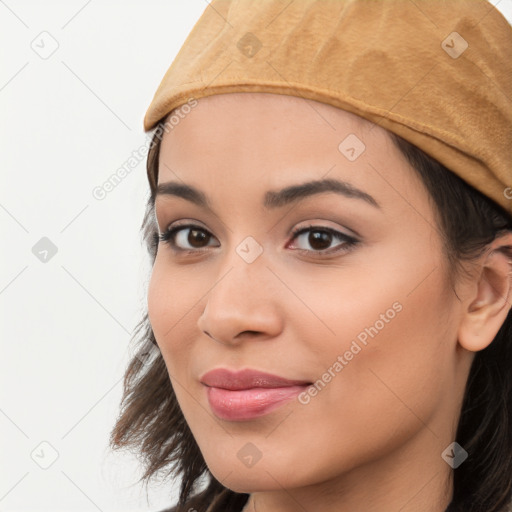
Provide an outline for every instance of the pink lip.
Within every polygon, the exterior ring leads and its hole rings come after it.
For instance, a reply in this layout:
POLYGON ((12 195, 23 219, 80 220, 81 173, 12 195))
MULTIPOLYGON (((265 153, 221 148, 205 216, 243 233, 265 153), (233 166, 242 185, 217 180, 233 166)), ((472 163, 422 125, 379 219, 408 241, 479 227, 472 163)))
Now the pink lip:
POLYGON ((234 421, 249 420, 269 413, 302 392, 311 382, 300 380, 290 380, 274 375, 249 369, 236 372, 225 369, 216 369, 205 374, 200 380, 207 388, 207 396, 211 409, 218 418, 234 421))

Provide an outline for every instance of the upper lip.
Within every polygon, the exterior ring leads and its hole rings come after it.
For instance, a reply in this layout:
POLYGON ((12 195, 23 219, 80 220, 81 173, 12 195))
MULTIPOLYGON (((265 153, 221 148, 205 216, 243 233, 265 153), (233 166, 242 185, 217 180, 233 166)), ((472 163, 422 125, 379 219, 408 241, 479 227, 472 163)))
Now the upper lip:
POLYGON ((255 388, 270 388, 287 387, 299 385, 309 385, 312 383, 304 380, 291 380, 275 375, 251 369, 247 369, 239 371, 235 371, 219 368, 208 372, 200 379, 201 383, 211 387, 221 388, 234 391, 255 388))

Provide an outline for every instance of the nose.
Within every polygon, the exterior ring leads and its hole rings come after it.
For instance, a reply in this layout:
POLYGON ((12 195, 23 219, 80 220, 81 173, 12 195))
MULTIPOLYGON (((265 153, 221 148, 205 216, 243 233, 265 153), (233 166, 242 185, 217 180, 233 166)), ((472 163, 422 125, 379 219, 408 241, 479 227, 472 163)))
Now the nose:
POLYGON ((279 304, 279 285, 283 285, 266 265, 264 261, 256 261, 249 264, 242 260, 236 261, 230 260, 233 264, 219 278, 206 296, 206 303, 205 308, 197 323, 198 327, 215 341, 228 345, 238 345, 245 339, 253 339, 258 338, 262 340, 276 337, 282 330, 283 314, 283 304, 279 304))

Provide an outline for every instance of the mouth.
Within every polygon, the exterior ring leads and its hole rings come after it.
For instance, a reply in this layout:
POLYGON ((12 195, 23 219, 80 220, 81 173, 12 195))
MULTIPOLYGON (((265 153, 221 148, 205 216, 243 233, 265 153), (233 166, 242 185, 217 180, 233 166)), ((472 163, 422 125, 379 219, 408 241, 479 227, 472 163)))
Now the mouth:
POLYGON ((267 414, 294 398, 313 383, 303 380, 291 380, 275 375, 254 370, 245 370, 236 372, 225 369, 216 369, 205 374, 200 380, 205 387, 208 400, 212 412, 220 419, 231 421, 244 421, 256 418, 267 414))

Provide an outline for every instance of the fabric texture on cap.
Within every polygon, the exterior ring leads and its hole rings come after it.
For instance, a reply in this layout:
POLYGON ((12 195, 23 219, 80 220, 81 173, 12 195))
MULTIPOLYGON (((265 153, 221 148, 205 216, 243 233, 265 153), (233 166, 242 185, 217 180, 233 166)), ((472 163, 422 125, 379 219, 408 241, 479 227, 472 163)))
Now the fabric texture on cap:
POLYGON ((212 0, 193 28, 162 80, 144 117, 144 130, 150 131, 174 109, 192 99, 234 92, 261 92, 290 95, 323 102, 356 114, 404 138, 440 162, 471 185, 512 213, 512 28, 500 12, 484 0, 212 0))

